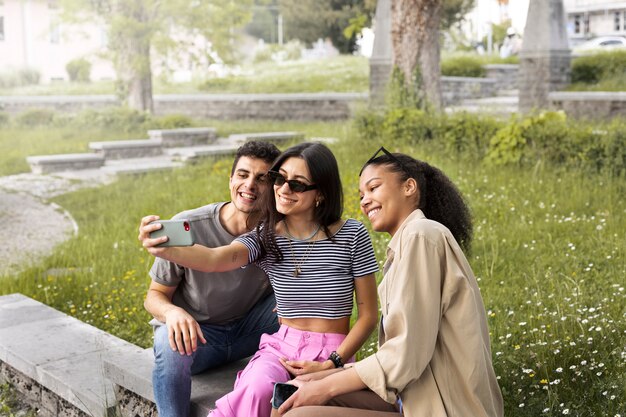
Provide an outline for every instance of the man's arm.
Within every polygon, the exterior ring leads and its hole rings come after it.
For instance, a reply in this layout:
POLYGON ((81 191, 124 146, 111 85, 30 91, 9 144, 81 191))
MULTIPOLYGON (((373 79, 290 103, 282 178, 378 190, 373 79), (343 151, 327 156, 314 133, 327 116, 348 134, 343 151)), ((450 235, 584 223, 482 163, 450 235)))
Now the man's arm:
POLYGON ((168 332, 169 343, 173 351, 177 351, 182 355, 186 354, 189 355, 196 351, 198 337, 202 343, 206 342, 199 324, 188 312, 172 303, 172 298, 177 286, 167 286, 151 281, 144 303, 145 309, 156 319, 166 324, 168 332))

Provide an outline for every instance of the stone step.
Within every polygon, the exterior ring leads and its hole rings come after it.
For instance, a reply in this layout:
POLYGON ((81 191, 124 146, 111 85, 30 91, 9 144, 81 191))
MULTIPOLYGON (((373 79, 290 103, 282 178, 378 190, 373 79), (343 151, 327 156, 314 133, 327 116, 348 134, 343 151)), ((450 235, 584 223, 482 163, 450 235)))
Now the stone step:
POLYGON ((278 144, 290 141, 301 141, 305 138, 303 133, 292 131, 286 131, 284 132, 273 132, 251 133, 233 134, 229 136, 229 140, 240 143, 251 141, 264 141, 278 144))
POLYGON ((218 138, 213 144, 188 147, 178 147, 165 149, 165 154, 182 161, 192 161, 200 158, 211 157, 215 157, 227 155, 235 155, 237 150, 241 145, 243 143, 227 138, 218 138))
POLYGON ((90 142, 88 147, 97 154, 101 154, 107 159, 116 159, 131 158, 146 157, 160 155, 163 153, 162 143, 161 139, 139 139, 135 140, 106 141, 96 142, 90 142))
MULTIPOLYGON (((152 373, 154 358, 153 349, 137 350, 113 357, 113 355, 104 361, 104 368, 105 376, 113 383, 119 411, 122 417, 147 416, 156 415, 152 382, 152 373)), ((248 359, 244 359, 192 377, 192 387, 190 417, 205 417, 214 406, 216 400, 232 390, 237 371, 243 369, 247 363, 248 359)))
POLYGON ((197 128, 160 129, 158 130, 149 130, 148 134, 151 139, 160 139, 162 142, 162 146, 167 148, 172 147, 192 146, 209 144, 215 142, 217 138, 216 129, 207 127, 199 127, 197 128))
POLYGON ((78 170, 98 168, 104 165, 105 159, 103 155, 92 153, 77 153, 75 154, 41 155, 26 157, 27 161, 30 165, 32 172, 38 174, 46 174, 55 172, 59 172, 71 170, 78 170))
POLYGON ((99 170, 106 174, 124 175, 135 174, 141 174, 154 171, 170 170, 184 166, 184 163, 177 161, 173 161, 169 155, 162 155, 150 158, 132 158, 106 161, 105 165, 99 170))

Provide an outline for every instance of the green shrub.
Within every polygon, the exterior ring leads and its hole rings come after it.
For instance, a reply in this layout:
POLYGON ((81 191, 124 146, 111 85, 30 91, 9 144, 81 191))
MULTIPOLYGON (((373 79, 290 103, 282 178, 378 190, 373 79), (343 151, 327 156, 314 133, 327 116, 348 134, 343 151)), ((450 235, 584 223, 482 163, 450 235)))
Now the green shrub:
POLYGON ((70 81, 75 82, 90 82, 91 64, 88 60, 83 58, 79 58, 69 61, 66 65, 66 70, 68 74, 70 81))
POLYGON ((20 85, 32 85, 39 84, 41 76, 40 72, 36 69, 30 68, 23 68, 18 71, 19 82, 20 80, 20 85))
POLYGON ((10 117, 8 113, 4 112, 0 112, 0 127, 4 127, 9 125, 10 121, 10 117))
POLYGON ((503 124, 492 117, 476 115, 465 113, 456 113, 445 119, 443 139, 446 150, 457 155, 457 157, 464 156, 469 156, 480 159, 484 157, 489 148, 489 141, 503 124))
POLYGON ((392 143, 396 141, 402 141, 408 143, 418 143, 425 140, 433 139, 436 135, 438 126, 439 118, 432 114, 419 109, 411 108, 395 108, 386 113, 385 119, 382 124, 382 135, 383 143, 392 143))
POLYGON ((377 112, 368 111, 357 115, 354 120, 354 124, 361 140, 364 140, 376 143, 382 141, 382 125, 384 121, 384 115, 377 112))
POLYGON ((605 169, 612 174, 618 176, 622 176, 626 175, 626 123, 620 120, 615 120, 609 127, 607 133, 603 137, 601 141, 602 147, 604 151, 605 169))
POLYGON ((526 139, 523 134, 523 128, 517 119, 513 119, 510 123, 499 129, 491 139, 489 145, 489 150, 486 156, 486 161, 494 165, 501 165, 516 164, 520 162, 524 154, 524 150, 526 145, 526 139))
POLYGON ((616 77, 623 76, 626 71, 626 51, 607 51, 579 57, 574 59, 572 63, 572 82, 575 83, 579 82, 583 83, 592 84, 597 83, 605 79, 616 77))
POLYGON ((150 121, 150 128, 155 129, 170 129, 190 127, 193 126, 193 120, 189 117, 184 115, 176 114, 168 115, 150 121))
POLYGON ((28 85, 38 84, 41 76, 38 70, 30 68, 21 68, 23 69, 7 71, 0 73, 0 88, 11 88, 23 86, 28 85))
POLYGON ((35 127, 48 126, 54 123, 55 117, 55 111, 48 109, 32 109, 24 112, 20 114, 16 117, 16 122, 18 126, 25 127, 35 127))
POLYGON ((445 76, 474 77, 485 77, 485 70, 482 62, 480 58, 476 57, 463 55, 464 56, 457 56, 444 59, 441 62, 441 74, 445 76))
POLYGON ((203 91, 218 91, 227 90, 233 82, 233 79, 229 77, 223 77, 217 78, 211 78, 207 80, 199 86, 199 89, 203 91))
POLYGON ((146 125, 150 120, 150 115, 146 113, 124 107, 112 107, 105 109, 96 111, 91 109, 85 110, 74 117, 67 122, 73 126, 82 127, 105 129, 112 131, 132 132, 145 130, 146 125))

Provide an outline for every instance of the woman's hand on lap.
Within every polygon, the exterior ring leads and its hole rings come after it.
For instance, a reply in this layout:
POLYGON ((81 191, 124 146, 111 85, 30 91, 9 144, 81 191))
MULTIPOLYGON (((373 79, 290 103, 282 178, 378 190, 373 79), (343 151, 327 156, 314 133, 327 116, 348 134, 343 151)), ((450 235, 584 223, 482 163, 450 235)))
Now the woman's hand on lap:
POLYGON ((329 359, 323 362, 313 361, 291 361, 281 358, 280 361, 285 368, 289 372, 293 375, 298 377, 299 376, 332 369, 334 370, 334 364, 329 359))

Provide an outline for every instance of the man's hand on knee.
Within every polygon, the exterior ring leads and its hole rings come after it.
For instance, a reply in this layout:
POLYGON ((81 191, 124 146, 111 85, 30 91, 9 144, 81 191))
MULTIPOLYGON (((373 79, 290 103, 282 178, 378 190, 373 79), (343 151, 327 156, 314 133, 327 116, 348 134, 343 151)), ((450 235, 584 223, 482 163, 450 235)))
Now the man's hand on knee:
POLYGON ((207 342, 204 337, 200 326, 194 318, 182 308, 174 307, 165 313, 166 324, 168 331, 168 338, 171 349, 177 351, 182 355, 191 355, 197 350, 198 342, 198 338, 203 344, 207 342))

